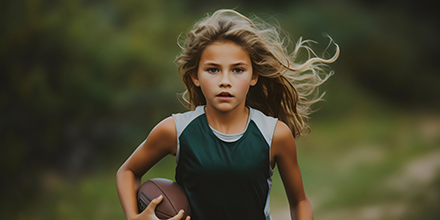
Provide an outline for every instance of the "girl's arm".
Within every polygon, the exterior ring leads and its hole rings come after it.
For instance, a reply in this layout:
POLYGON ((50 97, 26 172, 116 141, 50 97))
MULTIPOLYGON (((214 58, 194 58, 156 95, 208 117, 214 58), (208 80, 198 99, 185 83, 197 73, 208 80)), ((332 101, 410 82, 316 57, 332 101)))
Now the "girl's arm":
POLYGON ((290 129, 285 123, 278 121, 274 133, 271 150, 272 158, 278 166, 279 172, 283 182, 289 203, 290 206, 291 220, 313 220, 313 211, 309 200, 304 189, 300 169, 297 160, 296 144, 290 129))
MULTIPOLYGON (((173 117, 169 117, 158 124, 150 133, 146 140, 142 143, 119 169, 116 176, 117 189, 120 202, 125 215, 128 220, 137 219, 158 219, 154 214, 154 210, 156 206, 162 199, 158 198, 152 201, 145 211, 138 215, 137 198, 137 191, 140 186, 142 176, 155 164, 164 157, 169 154, 175 155, 177 148, 177 136, 173 117)), ((180 213, 172 219, 181 219, 184 213, 180 213)))

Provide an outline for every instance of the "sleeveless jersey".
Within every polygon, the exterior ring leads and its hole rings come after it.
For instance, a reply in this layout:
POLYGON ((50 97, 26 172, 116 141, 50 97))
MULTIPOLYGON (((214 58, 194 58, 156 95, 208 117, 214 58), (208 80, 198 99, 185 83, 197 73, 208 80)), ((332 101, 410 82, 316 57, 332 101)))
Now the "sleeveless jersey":
POLYGON ((272 169, 270 165, 270 148, 277 119, 266 116, 258 110, 250 108, 249 117, 245 131, 241 133, 232 135, 224 134, 215 130, 208 124, 204 110, 204 106, 199 106, 195 110, 181 114, 173 114, 176 126, 178 144, 176 158, 177 165, 175 179, 184 189, 188 197, 192 211, 191 220, 242 220, 246 219, 259 220, 271 220, 269 209, 269 196, 272 183, 272 169))

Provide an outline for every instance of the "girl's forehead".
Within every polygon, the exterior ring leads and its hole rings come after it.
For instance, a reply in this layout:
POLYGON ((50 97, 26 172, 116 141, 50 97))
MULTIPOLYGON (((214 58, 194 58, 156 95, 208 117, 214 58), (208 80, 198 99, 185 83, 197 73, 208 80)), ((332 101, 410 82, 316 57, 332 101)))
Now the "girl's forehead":
POLYGON ((201 57, 200 62, 213 61, 232 61, 236 62, 239 61, 246 62, 250 62, 250 57, 247 51, 235 43, 231 41, 217 41, 205 47, 201 57))

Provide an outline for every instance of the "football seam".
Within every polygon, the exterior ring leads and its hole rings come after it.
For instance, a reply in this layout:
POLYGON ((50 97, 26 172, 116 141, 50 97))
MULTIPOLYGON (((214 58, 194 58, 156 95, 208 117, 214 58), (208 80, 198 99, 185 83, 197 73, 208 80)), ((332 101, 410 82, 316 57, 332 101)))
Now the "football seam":
MULTIPOLYGON (((163 196, 167 198, 168 201, 171 201, 168 197, 160 187, 161 186, 158 186, 154 181, 150 181, 159 188, 163 194, 163 196)), ((171 206, 175 212, 175 213, 179 213, 176 211, 176 209, 172 203, 170 202, 169 202, 171 206)))

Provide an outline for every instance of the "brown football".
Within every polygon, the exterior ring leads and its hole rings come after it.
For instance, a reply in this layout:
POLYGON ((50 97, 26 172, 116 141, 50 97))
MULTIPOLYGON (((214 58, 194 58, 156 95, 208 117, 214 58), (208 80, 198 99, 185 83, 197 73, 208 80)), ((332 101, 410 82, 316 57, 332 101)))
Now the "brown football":
POLYGON ((163 199, 156 208, 155 212, 157 217, 160 219, 167 219, 175 216, 180 210, 184 210, 184 216, 182 219, 191 214, 190 206, 188 200, 184 191, 182 187, 178 184, 171 180, 162 178, 154 178, 156 179, 151 179, 143 183, 140 187, 138 191, 138 203, 139 213, 143 211, 148 205, 152 200, 162 195, 163 199))

